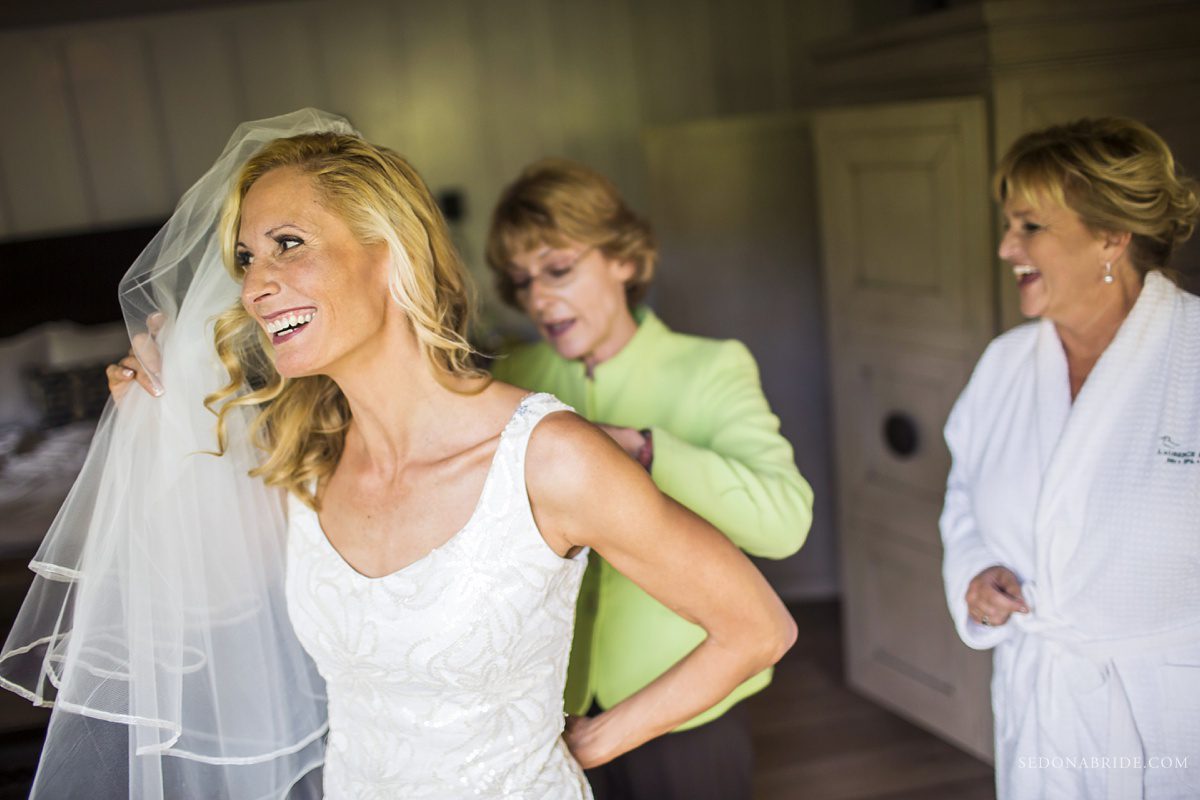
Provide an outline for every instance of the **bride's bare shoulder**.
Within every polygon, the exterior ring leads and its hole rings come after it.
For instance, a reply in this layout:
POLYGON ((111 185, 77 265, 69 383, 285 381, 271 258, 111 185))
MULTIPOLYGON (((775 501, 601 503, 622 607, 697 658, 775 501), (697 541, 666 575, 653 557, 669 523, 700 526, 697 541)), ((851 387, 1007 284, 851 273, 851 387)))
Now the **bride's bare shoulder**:
POLYGON ((616 488, 628 475, 642 469, 606 433, 574 412, 562 411, 547 415, 532 431, 526 453, 526 480, 532 499, 540 495, 568 499, 583 493, 591 495, 607 488, 616 488))

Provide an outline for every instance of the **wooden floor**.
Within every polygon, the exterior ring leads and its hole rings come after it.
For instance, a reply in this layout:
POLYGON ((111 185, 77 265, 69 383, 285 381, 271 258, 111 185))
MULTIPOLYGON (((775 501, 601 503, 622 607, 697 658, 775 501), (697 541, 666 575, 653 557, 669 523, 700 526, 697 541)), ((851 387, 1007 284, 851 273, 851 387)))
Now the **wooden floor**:
MULTIPOLYGON (((800 632, 797 644, 777 667, 773 685, 748 701, 757 753, 756 800, 980 800, 994 798, 992 768, 849 690, 842 680, 839 605, 831 602, 798 605, 792 607, 800 632)), ((27 797, 42 734, 41 729, 0 733, 0 800, 27 797)), ((0 704, 0 710, 12 710, 8 702, 0 704)), ((10 700, 30 708, 13 695, 10 700)))
POLYGON ((843 680, 839 607, 835 602, 796 605, 791 608, 800 630, 797 644, 778 665, 771 687, 748 700, 757 757, 755 800, 981 800, 995 798, 993 769, 983 762, 849 690, 843 680))

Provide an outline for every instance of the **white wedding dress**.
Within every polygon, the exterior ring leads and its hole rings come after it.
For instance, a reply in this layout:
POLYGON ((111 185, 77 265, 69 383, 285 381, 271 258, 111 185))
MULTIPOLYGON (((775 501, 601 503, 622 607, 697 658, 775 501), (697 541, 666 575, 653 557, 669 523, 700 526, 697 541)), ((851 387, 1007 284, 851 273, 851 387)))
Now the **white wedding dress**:
POLYGON ((326 800, 508 798, 515 800, 586 800, 592 797, 586 779, 561 738, 564 722, 562 697, 577 594, 587 559, 586 551, 566 560, 549 549, 535 525, 524 481, 525 452, 532 428, 547 414, 569 408, 548 394, 526 396, 503 431, 478 504, 466 525, 451 539, 421 559, 390 575, 372 580, 355 571, 329 543, 313 510, 290 498, 286 600, 294 629, 327 683, 330 728, 323 774, 326 800))

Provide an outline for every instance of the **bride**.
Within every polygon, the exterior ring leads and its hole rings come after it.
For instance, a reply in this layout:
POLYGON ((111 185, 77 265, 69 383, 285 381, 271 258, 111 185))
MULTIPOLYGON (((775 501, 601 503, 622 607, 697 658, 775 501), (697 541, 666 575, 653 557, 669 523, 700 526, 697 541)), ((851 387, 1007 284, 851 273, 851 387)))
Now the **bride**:
POLYGON ((782 655, 795 639, 791 618, 757 571, 723 535, 657 490, 647 474, 605 435, 549 395, 528 395, 471 367, 466 274, 426 186, 404 159, 355 135, 343 121, 310 110, 241 127, 215 167, 191 192, 121 285, 128 320, 157 319, 154 348, 109 369, 119 414, 109 407, 80 480, 31 566, 40 575, 0 659, 0 681, 35 702, 57 704, 34 790, 38 796, 281 797, 315 789, 302 778, 323 762, 327 798, 589 798, 581 768, 603 763, 694 716, 782 655), (707 638, 670 672, 598 717, 563 720, 562 692, 577 591, 589 548, 595 550, 652 596, 706 630, 707 638), (125 391, 135 380, 162 395, 125 391))

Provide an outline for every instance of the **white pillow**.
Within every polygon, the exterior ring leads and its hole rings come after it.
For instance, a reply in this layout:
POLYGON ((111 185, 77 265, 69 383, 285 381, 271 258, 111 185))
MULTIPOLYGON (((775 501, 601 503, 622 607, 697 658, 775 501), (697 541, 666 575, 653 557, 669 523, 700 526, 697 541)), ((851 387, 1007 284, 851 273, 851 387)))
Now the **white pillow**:
POLYGON ((49 351, 48 325, 42 325, 11 337, 0 339, 0 426, 12 425, 30 428, 40 421, 41 412, 28 390, 23 373, 29 367, 45 362, 49 351))
POLYGON ((114 361, 129 351, 129 342, 126 327, 122 322, 86 326, 67 321, 58 321, 43 324, 11 337, 0 339, 0 426, 34 427, 40 423, 42 413, 29 390, 24 374, 29 368, 40 366, 59 368, 114 361))
POLYGON ((123 322, 117 322, 85 326, 70 322, 62 321, 47 324, 48 346, 45 365, 56 368, 115 361, 129 351, 130 344, 126 327, 123 322))

